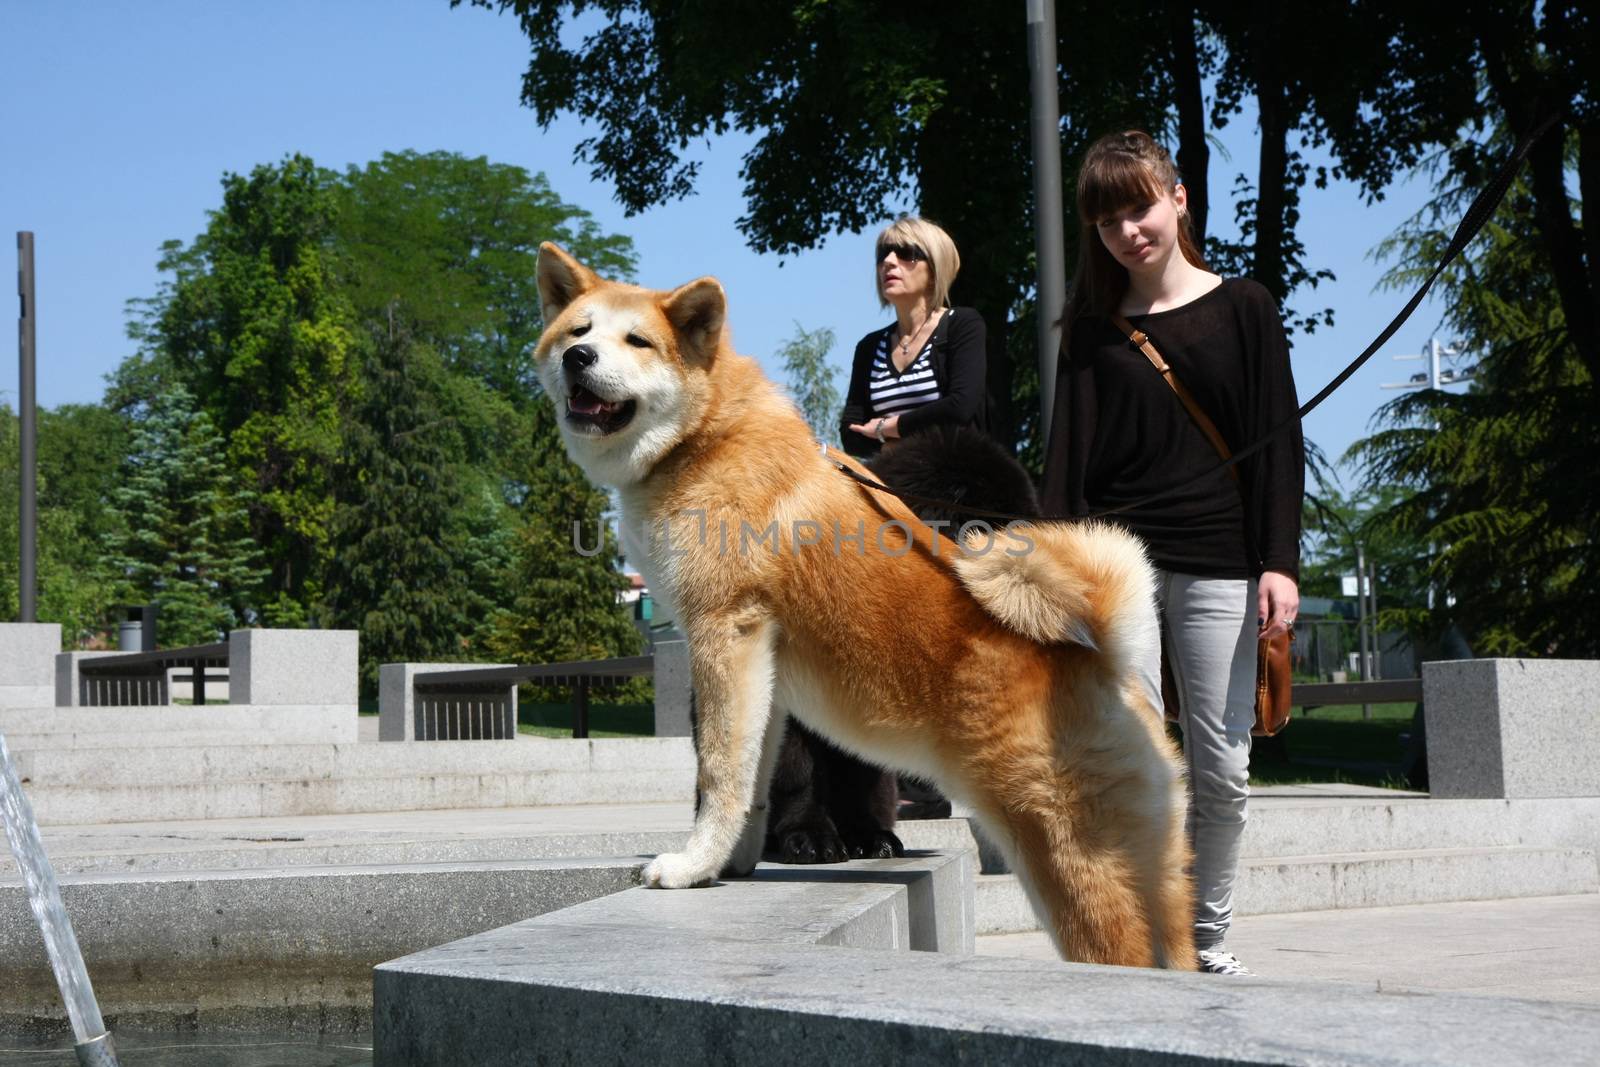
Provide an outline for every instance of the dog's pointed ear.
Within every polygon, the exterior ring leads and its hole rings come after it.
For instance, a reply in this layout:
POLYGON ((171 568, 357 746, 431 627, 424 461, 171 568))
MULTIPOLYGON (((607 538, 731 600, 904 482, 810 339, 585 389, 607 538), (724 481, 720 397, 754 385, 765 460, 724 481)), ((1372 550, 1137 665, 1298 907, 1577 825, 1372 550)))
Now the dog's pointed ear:
POLYGON ((600 283, 598 276, 553 242, 545 242, 540 245, 536 274, 544 323, 549 324, 576 299, 600 283))
POLYGON ((712 277, 703 277, 677 288, 667 295, 662 305, 662 310, 676 331, 694 353, 709 360, 715 353, 724 323, 726 311, 726 299, 723 287, 712 277))

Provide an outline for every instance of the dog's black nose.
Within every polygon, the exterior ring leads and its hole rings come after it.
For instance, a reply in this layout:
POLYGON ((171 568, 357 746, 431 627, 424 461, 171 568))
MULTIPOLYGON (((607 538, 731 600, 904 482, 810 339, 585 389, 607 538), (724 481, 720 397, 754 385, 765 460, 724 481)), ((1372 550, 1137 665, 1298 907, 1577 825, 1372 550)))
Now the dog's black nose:
POLYGON ((598 359, 598 353, 592 346, 585 344, 579 344, 568 348, 563 355, 563 366, 565 371, 570 374, 576 374, 593 365, 598 359))

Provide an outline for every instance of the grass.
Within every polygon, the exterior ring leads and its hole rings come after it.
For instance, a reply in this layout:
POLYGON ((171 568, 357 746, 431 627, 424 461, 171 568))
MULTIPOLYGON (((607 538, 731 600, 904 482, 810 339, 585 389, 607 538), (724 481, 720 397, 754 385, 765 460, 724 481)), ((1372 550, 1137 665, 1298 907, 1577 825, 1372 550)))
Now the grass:
POLYGON ((1300 784, 1312 782, 1333 782, 1408 789, 1403 773, 1408 736, 1411 732, 1415 703, 1372 704, 1370 719, 1363 719, 1360 705, 1295 710, 1288 726, 1274 738, 1256 738, 1252 749, 1250 773, 1253 784, 1300 784))
MULTIPOLYGON (((588 716, 590 738, 650 737, 654 735, 654 709, 652 704, 644 703, 610 704, 591 701, 588 716)), ((519 734, 555 738, 570 738, 572 734, 572 710, 568 703, 518 703, 519 734)))
MULTIPOLYGON (((1371 719, 1363 719, 1361 706, 1296 708, 1288 726, 1274 738, 1255 738, 1251 758, 1251 782, 1260 785, 1319 783, 1343 783, 1408 789, 1402 772, 1415 704, 1407 702, 1371 705, 1371 719)), ((650 703, 590 703, 589 732, 592 738, 651 737, 654 732, 654 709, 650 703)), ((537 737, 566 738, 572 737, 572 708, 565 702, 542 703, 520 702, 518 733, 537 737)), ((363 702, 362 714, 372 714, 377 710, 363 702)))

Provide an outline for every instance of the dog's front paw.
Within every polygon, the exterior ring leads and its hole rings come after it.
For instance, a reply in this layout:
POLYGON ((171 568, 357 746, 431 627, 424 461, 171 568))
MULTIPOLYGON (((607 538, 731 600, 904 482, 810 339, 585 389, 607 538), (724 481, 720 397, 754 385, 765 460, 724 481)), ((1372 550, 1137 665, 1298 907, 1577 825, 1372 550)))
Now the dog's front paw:
POLYGON ((704 869, 702 865, 694 863, 689 855, 682 853, 670 853, 657 856, 645 868, 642 875, 643 884, 650 888, 675 889, 705 886, 712 881, 713 873, 704 869))
POLYGON ((890 858, 903 856, 905 851, 903 844, 893 831, 877 828, 864 828, 856 830, 840 830, 849 854, 853 858, 890 858))

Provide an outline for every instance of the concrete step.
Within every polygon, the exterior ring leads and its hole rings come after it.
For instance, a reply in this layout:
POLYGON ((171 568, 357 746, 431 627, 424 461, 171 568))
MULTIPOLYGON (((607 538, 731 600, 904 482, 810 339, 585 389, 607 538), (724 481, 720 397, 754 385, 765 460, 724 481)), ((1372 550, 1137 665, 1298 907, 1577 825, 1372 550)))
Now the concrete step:
MULTIPOLYGON (((1243 859, 1235 894, 1237 915, 1248 915, 1593 893, 1600 892, 1600 865, 1593 850, 1573 847, 1532 848, 1499 846, 1483 848, 1448 848, 1243 859)), ((1039 928, 1018 879, 1012 874, 987 874, 977 878, 975 906, 979 935, 1019 932, 1039 928)))
MULTIPOLYGON (((299 869, 318 866, 509 862, 591 857, 640 857, 681 850, 689 839, 690 807, 673 805, 670 815, 651 812, 641 821, 640 806, 616 806, 613 814, 596 805, 574 820, 546 808, 519 813, 505 808, 491 824, 485 811, 467 815, 457 826, 436 827, 395 815, 396 822, 409 821, 410 829, 310 828, 304 820, 281 820, 253 827, 245 819, 116 826, 57 827, 45 835, 47 849, 57 874, 74 875, 299 869), (640 823, 674 823, 669 829, 640 823)), ((902 822, 897 830, 910 850, 961 852, 975 848, 964 819, 902 822)), ((17 876, 9 855, 0 854, 0 885, 17 876)))
MULTIPOLYGON (((216 1029, 287 1029, 297 1010, 315 1029, 317 1016, 370 1026, 371 967, 395 956, 636 887, 640 860, 598 859, 522 862, 330 867, 279 871, 63 876, 61 892, 100 1001, 123 1027, 162 1029, 205 1014, 216 1029)), ((26 1036, 44 1020, 61 1017, 60 998, 22 885, 0 886, 0 1038, 26 1036)))
POLYGON ((142 750, 213 746, 262 746, 280 744, 318 744, 355 742, 358 738, 357 712, 353 706, 301 705, 217 705, 198 706, 0 708, 0 729, 13 753, 68 749, 142 750))
POLYGON ((1241 849, 1243 859, 1315 855, 1337 853, 1573 843, 1600 848, 1600 796, 1511 801, 1502 799, 1463 800, 1431 798, 1423 794, 1395 793, 1392 797, 1357 796, 1320 798, 1279 796, 1264 792, 1253 797, 1241 849))
POLYGON ((688 738, 579 740, 523 739, 502 741, 374 743, 109 749, 50 749, 19 753, 15 761, 41 824, 94 823, 354 813, 432 809, 671 801, 693 796, 694 759, 688 738))

